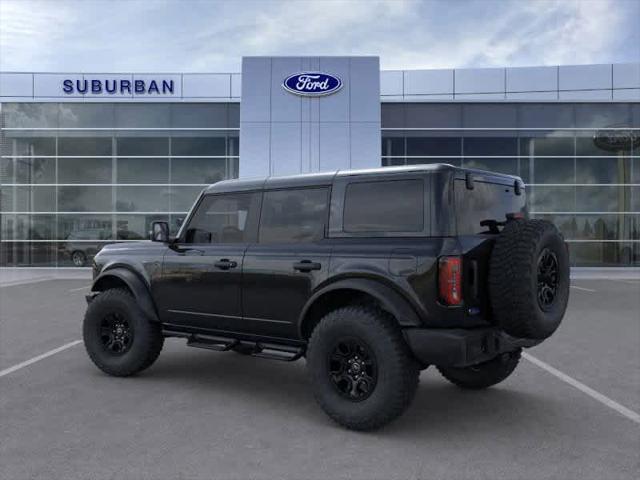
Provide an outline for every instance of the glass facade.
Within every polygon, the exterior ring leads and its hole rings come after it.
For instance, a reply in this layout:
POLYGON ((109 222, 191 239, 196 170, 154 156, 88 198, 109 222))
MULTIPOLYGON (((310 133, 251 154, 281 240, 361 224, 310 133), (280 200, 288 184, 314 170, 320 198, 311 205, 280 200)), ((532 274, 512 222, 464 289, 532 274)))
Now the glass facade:
POLYGON ((169 221, 174 231, 203 187, 219 180, 238 176, 239 105, 235 103, 209 103, 205 104, 167 103, 6 103, 1 106, 2 120, 2 156, 0 160, 0 266, 83 266, 108 241, 139 241, 148 238, 150 223, 155 220, 169 221))
MULTIPOLYGON (((239 165, 239 103, 111 103, 5 103, 1 105, 0 208, 0 266, 81 266, 106 242, 146 240, 151 220, 167 220, 174 231, 203 187, 221 179, 238 177, 239 165)), ((529 208, 533 216, 551 220, 561 228, 570 244, 573 266, 640 266, 640 103, 435 103, 382 103, 382 166, 441 162, 520 175, 527 185, 529 208)))
POLYGON ((400 165, 443 162, 465 167, 476 168, 520 175, 527 185, 527 198, 532 216, 551 220, 561 229, 570 245, 571 259, 573 266, 640 266, 640 103, 634 103, 409 103, 387 103, 382 105, 382 165, 400 165))

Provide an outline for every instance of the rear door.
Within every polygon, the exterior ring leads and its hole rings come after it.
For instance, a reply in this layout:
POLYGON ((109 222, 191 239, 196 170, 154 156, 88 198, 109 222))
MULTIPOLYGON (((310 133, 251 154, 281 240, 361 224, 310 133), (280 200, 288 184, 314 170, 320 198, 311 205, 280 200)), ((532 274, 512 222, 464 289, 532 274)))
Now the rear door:
POLYGON ((180 239, 169 248, 164 258, 162 276, 153 289, 162 322, 208 329, 236 331, 242 329, 241 294, 243 256, 249 243, 255 240, 259 210, 260 194, 252 192, 208 194, 200 202, 180 239))
POLYGON ((315 287, 326 278, 332 249, 325 239, 327 227, 330 189, 326 187, 305 187, 264 191, 258 238, 258 243, 250 245, 245 255, 243 270, 243 290, 242 301, 245 326, 251 332, 265 335, 292 338, 297 337, 297 319, 315 287))

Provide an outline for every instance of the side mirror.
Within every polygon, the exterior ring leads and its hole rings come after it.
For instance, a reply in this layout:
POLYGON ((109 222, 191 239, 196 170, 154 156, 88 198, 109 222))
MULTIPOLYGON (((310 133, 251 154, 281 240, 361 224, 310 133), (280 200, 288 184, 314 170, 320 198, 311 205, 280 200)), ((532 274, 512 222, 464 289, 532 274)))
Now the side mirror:
POLYGON ((151 241, 158 242, 163 242, 165 243, 169 241, 169 226, 168 222, 160 221, 152 221, 151 237, 151 241))

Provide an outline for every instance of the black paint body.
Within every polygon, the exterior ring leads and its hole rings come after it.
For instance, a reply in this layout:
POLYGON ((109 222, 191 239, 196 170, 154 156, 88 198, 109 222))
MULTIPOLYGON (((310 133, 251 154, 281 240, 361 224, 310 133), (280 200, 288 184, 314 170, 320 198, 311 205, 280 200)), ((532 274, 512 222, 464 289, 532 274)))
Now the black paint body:
POLYGON ((225 181, 213 185, 202 192, 176 238, 167 243, 147 242, 107 245, 95 258, 93 291, 98 292, 121 280, 131 289, 150 320, 161 322, 166 332, 200 333, 247 340, 304 346, 321 309, 350 295, 371 298, 393 315, 415 352, 415 331, 495 331, 492 321, 486 282, 489 258, 495 235, 480 220, 504 221, 506 213, 526 213, 524 194, 516 195, 514 186, 520 179, 511 176, 461 169, 446 165, 431 165, 262 179, 225 181), (230 244, 186 244, 184 232, 205 196, 236 192, 262 192, 302 187, 326 187, 330 192, 324 239, 305 243, 259 243, 258 225, 250 226, 249 242, 230 244), (417 179, 425 182, 424 230, 419 232, 371 235, 345 232, 343 226, 345 190, 352 182, 417 179), (463 305, 452 307, 442 305, 438 299, 438 257, 458 254, 463 257, 463 305), (314 268, 299 270, 301 262, 308 262, 314 268), (468 189, 470 174, 473 189, 468 189), (462 202, 466 211, 459 211, 462 202), (496 218, 482 218, 490 214, 496 218))

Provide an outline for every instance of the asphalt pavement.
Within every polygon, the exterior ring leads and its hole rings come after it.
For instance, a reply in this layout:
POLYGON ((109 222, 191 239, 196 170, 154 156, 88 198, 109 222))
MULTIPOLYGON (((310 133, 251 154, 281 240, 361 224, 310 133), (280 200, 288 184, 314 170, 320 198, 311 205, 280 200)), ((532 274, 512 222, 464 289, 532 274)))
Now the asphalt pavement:
POLYGON ((480 392, 463 391, 449 384, 432 367, 423 372, 415 400, 405 415, 388 427, 372 433, 350 432, 334 424, 317 406, 311 394, 304 362, 287 363, 187 348, 183 339, 168 339, 158 362, 139 376, 124 379, 108 377, 91 364, 80 341, 87 280, 41 278, 34 282, 0 284, 0 478, 15 480, 36 478, 93 479, 254 478, 259 479, 342 478, 365 479, 592 479, 637 479, 640 463, 640 280, 573 280, 569 311, 560 329, 550 340, 527 352, 535 361, 524 359, 514 374, 499 386, 480 392))

